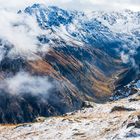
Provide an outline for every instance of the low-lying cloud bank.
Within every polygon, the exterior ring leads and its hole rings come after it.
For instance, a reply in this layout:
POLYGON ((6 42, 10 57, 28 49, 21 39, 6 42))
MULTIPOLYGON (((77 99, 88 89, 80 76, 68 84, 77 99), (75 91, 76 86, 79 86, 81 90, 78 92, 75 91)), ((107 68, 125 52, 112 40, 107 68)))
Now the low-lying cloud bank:
POLYGON ((49 82, 47 77, 43 76, 33 76, 26 72, 20 72, 15 75, 9 78, 3 79, 5 80, 0 81, 0 90, 4 91, 13 95, 18 95, 22 94, 20 95, 27 93, 27 94, 38 95, 45 95, 45 97, 49 97, 49 90, 53 87, 51 83, 49 82))
POLYGON ((37 38, 37 36, 41 35, 45 33, 45 31, 41 30, 41 29, 38 24, 35 17, 29 15, 24 13, 25 12, 20 13, 19 14, 17 10, 16 12, 10 9, 0 8, 0 40, 2 40, 1 44, 0 45, 0 52, 1 56, 0 60, 2 60, 2 55, 4 58, 3 50, 6 48, 4 48, 7 43, 11 44, 12 48, 10 50, 7 55, 10 57, 12 57, 18 55, 25 57, 29 59, 33 59, 37 56, 34 55, 38 52, 41 52, 43 48, 43 51, 47 51, 48 50, 48 46, 41 45, 37 38))

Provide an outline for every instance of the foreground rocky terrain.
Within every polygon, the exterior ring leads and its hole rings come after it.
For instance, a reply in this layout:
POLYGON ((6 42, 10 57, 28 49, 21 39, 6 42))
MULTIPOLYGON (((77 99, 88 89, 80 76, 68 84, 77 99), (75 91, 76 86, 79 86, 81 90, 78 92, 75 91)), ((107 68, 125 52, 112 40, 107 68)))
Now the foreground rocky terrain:
POLYGON ((66 114, 60 117, 38 118, 38 122, 34 123, 30 123, 17 125, 1 125, 0 128, 0 140, 69 140, 124 140, 139 140, 140 138, 140 92, 138 91, 137 93, 126 98, 116 101, 108 102, 104 104, 98 104, 91 102, 90 102, 83 104, 83 108, 81 110, 66 114))

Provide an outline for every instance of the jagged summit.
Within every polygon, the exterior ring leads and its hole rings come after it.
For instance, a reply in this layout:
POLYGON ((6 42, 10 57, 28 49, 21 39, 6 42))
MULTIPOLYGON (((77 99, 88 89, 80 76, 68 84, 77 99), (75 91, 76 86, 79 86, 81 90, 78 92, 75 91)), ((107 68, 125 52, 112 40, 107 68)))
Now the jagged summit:
MULTIPOLYGON (((139 12, 133 12, 129 10, 125 10, 122 12, 100 12, 102 11, 94 12, 89 12, 87 13, 75 11, 67 11, 53 6, 47 7, 43 5, 38 4, 34 4, 34 5, 25 9, 25 13, 27 13, 35 16, 37 21, 39 25, 42 29, 47 30, 51 29, 53 32, 52 34, 48 33, 47 36, 48 36, 47 40, 52 40, 50 41, 54 42, 54 40, 59 40, 63 39, 63 41, 67 42, 71 42, 71 40, 90 45, 91 46, 99 47, 106 51, 108 53, 113 56, 118 56, 122 57, 123 60, 124 58, 123 54, 128 57, 129 55, 130 59, 126 62, 134 63, 132 61, 131 55, 133 57, 135 50, 140 46, 140 36, 139 38, 140 31, 140 27, 139 12), (112 55, 112 54, 116 54, 117 55, 112 55)), ((54 45, 55 43, 51 44, 54 45)))
POLYGON ((43 5, 37 4, 32 5, 34 6, 28 7, 25 9, 25 12, 36 16, 39 23, 42 28, 48 28, 54 26, 59 26, 62 25, 60 24, 65 25, 71 22, 72 20, 72 15, 70 14, 66 11, 54 6, 51 6, 47 7, 43 5))

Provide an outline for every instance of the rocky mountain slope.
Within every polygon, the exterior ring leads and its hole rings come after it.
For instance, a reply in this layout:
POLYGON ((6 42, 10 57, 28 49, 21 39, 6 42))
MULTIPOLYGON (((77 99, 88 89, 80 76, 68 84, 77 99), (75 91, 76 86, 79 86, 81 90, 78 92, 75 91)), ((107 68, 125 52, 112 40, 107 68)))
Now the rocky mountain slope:
POLYGON ((64 115, 59 117, 41 118, 40 117, 40 122, 32 124, 31 123, 27 124, 16 125, 10 126, 0 126, 0 138, 3 140, 26 140, 31 139, 40 140, 65 140, 69 139, 76 140, 128 140, 138 140, 140 137, 140 108, 139 110, 140 102, 140 96, 139 91, 134 95, 132 95, 124 99, 112 102, 108 102, 104 104, 88 103, 87 105, 89 106, 83 106, 82 110, 77 111, 70 113, 64 115))
POLYGON ((87 13, 75 11, 68 11, 55 7, 46 7, 45 5, 35 4, 32 6, 28 7, 24 10, 17 11, 18 18, 19 18, 17 22, 12 21, 12 29, 20 29, 19 35, 25 30, 36 39, 36 50, 33 48, 29 49, 30 46, 26 43, 24 48, 24 44, 20 49, 15 46, 16 44, 14 39, 10 41, 5 38, 0 38, 0 52, 1 56, 0 67, 0 123, 19 123, 32 121, 39 116, 54 116, 59 115, 76 110, 81 108, 84 101, 93 101, 97 103, 104 103, 110 99, 114 92, 125 86, 137 78, 139 73, 139 59, 140 53, 139 49, 140 43, 140 29, 139 12, 124 11, 124 14, 115 12, 113 13, 95 12, 87 13), (37 31, 42 30, 34 33, 24 20, 21 22, 19 17, 26 16, 34 19, 30 24, 35 20, 37 23, 39 29, 37 31), (115 28, 118 26, 123 29, 115 28))

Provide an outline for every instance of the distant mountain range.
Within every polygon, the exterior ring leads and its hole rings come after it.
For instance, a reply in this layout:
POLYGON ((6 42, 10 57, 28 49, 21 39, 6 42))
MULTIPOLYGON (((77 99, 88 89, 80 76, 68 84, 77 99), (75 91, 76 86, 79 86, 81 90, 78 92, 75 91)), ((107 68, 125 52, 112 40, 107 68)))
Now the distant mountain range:
MULTIPOLYGON (((139 81, 140 51, 140 12, 134 12, 127 10, 119 12, 88 12, 68 11, 55 7, 46 7, 45 5, 35 4, 34 5, 23 10, 18 11, 16 15, 27 15, 34 18, 36 20, 39 27, 42 32, 36 36, 36 40, 38 41, 37 50, 34 54, 30 54, 33 59, 29 59, 21 53, 10 55, 14 45, 8 40, 0 39, 0 52, 2 55, 0 65, 0 123, 19 123, 32 121, 39 116, 45 116, 60 115, 81 108, 83 101, 93 101, 99 103, 103 103, 110 100, 112 96, 116 98, 118 91, 122 90, 133 81, 139 81), (45 47, 48 48, 46 52, 45 47)), ((19 22, 13 25, 13 28, 26 24, 23 22, 19 22)), ((119 93, 118 97, 126 97, 122 91, 123 95, 119 93)))

